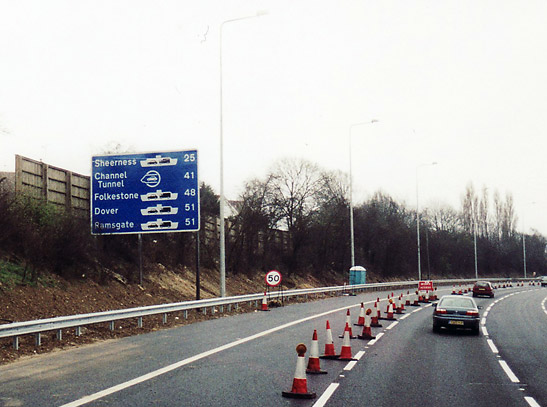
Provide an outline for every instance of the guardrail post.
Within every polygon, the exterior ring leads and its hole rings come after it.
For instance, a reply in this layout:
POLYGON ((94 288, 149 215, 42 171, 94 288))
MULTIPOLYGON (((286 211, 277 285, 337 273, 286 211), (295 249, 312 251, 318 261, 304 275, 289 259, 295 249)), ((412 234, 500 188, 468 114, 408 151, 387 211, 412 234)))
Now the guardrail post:
POLYGON ((186 310, 184 310, 183 314, 185 319, 188 319, 188 311, 186 310))
POLYGON ((109 327, 111 331, 114 331, 115 329, 115 321, 110 321, 109 325, 111 326, 109 327))
POLYGON ((219 310, 220 313, 224 313, 224 306, 222 305, 220 305, 219 310))
POLYGON ((18 336, 14 336, 13 339, 13 346, 14 350, 19 350, 19 338, 18 336))
POLYGON ((138 328, 142 328, 143 326, 143 319, 142 317, 138 317, 138 328))
POLYGON ((163 324, 167 324, 167 313, 164 313, 163 316, 163 324))
POLYGON ((205 307, 203 307, 203 315, 207 315, 207 308, 205 307))
POLYGON ((60 341, 62 340, 62 330, 60 329, 58 329, 56 335, 57 340, 60 341))
POLYGON ((79 326, 78 325, 75 329, 75 334, 77 337, 81 336, 81 327, 79 326))
POLYGON ((35 334, 35 344, 37 347, 41 345, 41 332, 40 334, 39 332, 35 334))

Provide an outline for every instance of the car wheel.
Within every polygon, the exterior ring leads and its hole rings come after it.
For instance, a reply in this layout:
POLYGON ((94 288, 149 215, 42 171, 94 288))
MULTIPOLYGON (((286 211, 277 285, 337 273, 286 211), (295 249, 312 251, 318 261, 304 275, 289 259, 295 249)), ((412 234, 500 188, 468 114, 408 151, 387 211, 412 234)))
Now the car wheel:
POLYGON ((479 327, 475 327, 477 328, 473 328, 472 332, 474 336, 475 335, 478 336, 480 332, 479 327))
POLYGON ((435 325, 433 325, 433 329, 432 327, 433 332, 437 333, 440 332, 440 327, 435 325))

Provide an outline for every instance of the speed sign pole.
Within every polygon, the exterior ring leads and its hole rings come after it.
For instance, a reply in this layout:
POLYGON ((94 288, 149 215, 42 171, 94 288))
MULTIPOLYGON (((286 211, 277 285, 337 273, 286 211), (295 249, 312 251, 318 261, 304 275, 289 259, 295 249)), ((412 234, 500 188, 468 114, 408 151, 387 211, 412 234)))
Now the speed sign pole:
POLYGON ((283 305, 283 297, 281 284, 282 278, 282 276, 280 272, 276 270, 271 270, 265 275, 266 291, 268 294, 271 287, 279 287, 279 293, 278 297, 281 296, 281 301, 283 305))

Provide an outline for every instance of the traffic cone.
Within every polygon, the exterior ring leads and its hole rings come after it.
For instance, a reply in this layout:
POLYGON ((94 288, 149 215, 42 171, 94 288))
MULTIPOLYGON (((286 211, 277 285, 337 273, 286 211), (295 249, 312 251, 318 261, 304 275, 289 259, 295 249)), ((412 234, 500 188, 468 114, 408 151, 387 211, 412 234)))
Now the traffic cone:
POLYGON ((387 313, 387 317, 380 319, 389 320, 396 320, 393 315, 393 303, 391 299, 388 305, 388 308, 386 312, 387 313))
POLYGON ((398 314, 403 314, 403 310, 402 305, 400 299, 400 297, 395 297, 394 304, 395 312, 398 314))
POLYGON ((352 356, 352 354, 350 342, 350 329, 351 329, 348 323, 346 323, 341 351, 338 360, 355 360, 352 356))
POLYGON ((399 298, 399 303, 401 311, 405 312, 405 303, 403 297, 404 299, 404 296, 402 292, 399 298))
POLYGON ((262 302, 261 311, 271 311, 268 309, 267 300, 267 294, 265 291, 264 294, 262 302))
POLYGON ((325 344, 325 346, 324 355, 320 356, 321 359, 336 359, 341 355, 336 355, 335 352, 333 341, 332 333, 328 319, 326 322, 327 340, 325 344))
POLYGON ((369 307, 366 312, 365 321, 363 329, 362 334, 357 336, 360 339, 375 339, 375 336, 372 336, 371 325, 371 317, 372 311, 369 307))
POLYGON ((365 315, 364 304, 365 303, 361 303, 360 313, 358 318, 358 322, 355 324, 353 325, 360 326, 364 326, 365 315))
POLYGON ((315 374, 325 374, 328 372, 321 370, 320 365, 319 356, 318 343, 317 332, 315 329, 312 337, 312 341, 310 350, 310 354, 306 371, 306 373, 315 374))
POLYGON ((307 383, 305 367, 305 360, 306 346, 301 343, 297 345, 296 350, 298 355, 297 360, 296 368, 293 381, 292 388, 290 392, 282 392, 282 396, 292 398, 307 399, 311 399, 316 397, 316 393, 309 393, 307 389, 307 383))
POLYGON ((412 304, 410 305, 413 306, 418 307, 420 306, 418 294, 418 291, 416 291, 414 295, 414 300, 412 304))
MULTIPOLYGON (((346 316, 346 325, 350 326, 349 327, 349 333, 350 339, 355 339, 356 337, 357 336, 353 336, 351 325, 351 322, 350 309, 348 308, 346 316)), ((339 338, 343 338, 345 334, 345 330, 343 334, 339 336, 339 338)))
POLYGON ((407 297, 405 302, 405 306, 410 306, 411 304, 409 296, 410 296, 409 291, 407 291, 407 297))
POLYGON ((382 326, 378 321, 379 316, 380 318, 380 309, 379 311, 376 301, 374 304, 374 309, 371 316, 371 326, 374 327, 382 327, 382 326))

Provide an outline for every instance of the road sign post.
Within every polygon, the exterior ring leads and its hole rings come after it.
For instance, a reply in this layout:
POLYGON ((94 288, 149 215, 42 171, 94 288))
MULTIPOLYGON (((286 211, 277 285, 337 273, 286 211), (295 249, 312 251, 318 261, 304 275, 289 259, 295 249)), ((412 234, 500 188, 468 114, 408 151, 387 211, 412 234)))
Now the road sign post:
POLYGON ((200 226, 199 205, 198 160, 197 149, 185 151, 97 156, 92 157, 91 204, 91 233, 99 235, 104 234, 133 234, 167 232, 198 231, 200 226))

